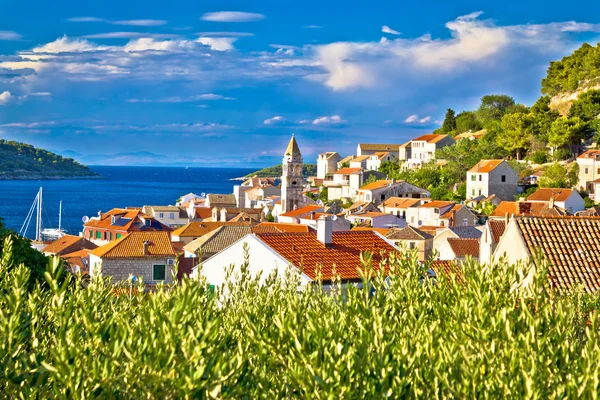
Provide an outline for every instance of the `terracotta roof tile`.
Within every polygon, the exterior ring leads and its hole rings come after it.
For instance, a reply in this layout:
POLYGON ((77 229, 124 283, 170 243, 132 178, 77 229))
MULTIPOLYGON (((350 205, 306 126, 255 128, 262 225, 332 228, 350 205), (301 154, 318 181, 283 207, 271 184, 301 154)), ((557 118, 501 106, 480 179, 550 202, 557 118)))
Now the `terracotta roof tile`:
POLYGON ((418 207, 422 208, 442 208, 455 205, 456 203, 449 201, 443 201, 436 200, 423 204, 418 207))
POLYGON ((91 254, 103 258, 140 258, 148 256, 153 257, 166 256, 164 257, 177 256, 171 243, 170 232, 151 232, 132 232, 121 238, 111 242, 92 251, 91 254), (148 254, 144 254, 144 243, 149 241, 148 254))
POLYGON ((425 141, 429 143, 434 143, 438 142, 443 139, 448 137, 448 135, 436 134, 426 134, 414 139, 411 140, 414 141, 425 141))
POLYGON ((253 233, 265 233, 272 232, 270 233, 296 232, 305 233, 310 232, 310 228, 308 226, 300 224, 281 223, 269 222, 263 222, 253 227, 253 233))
POLYGON ((280 216, 287 217, 299 217, 312 212, 319 212, 323 210, 323 206, 315 205, 307 205, 307 206, 286 212, 287 213, 280 214, 280 216))
POLYGON ((367 184, 361 187, 359 190, 360 191, 375 190, 383 188, 390 186, 394 184, 392 181, 384 180, 378 180, 378 181, 367 184))
POLYGON ((529 217, 516 219, 515 221, 529 251, 533 255, 540 251, 549 262, 549 278, 553 286, 562 290, 574 288, 578 285, 582 285, 587 292, 595 292, 600 290, 600 218, 588 217, 551 217, 545 218, 529 217))
POLYGON ((327 246, 317 240, 316 233, 257 234, 257 236, 270 247, 293 265, 302 269, 304 273, 312 279, 316 279, 316 268, 320 266, 323 281, 331 281, 334 264, 336 273, 343 280, 356 280, 361 278, 357 270, 362 266, 360 259, 361 252, 369 252, 373 254, 373 266, 375 270, 379 269, 382 258, 381 253, 385 256, 398 250, 372 231, 353 231, 332 232, 332 245, 327 246))
POLYGON ((462 284, 466 283, 465 279, 464 274, 460 266, 453 261, 447 260, 436 260, 432 262, 430 267, 436 275, 454 276, 457 282, 462 284))
POLYGON ((470 169, 469 172, 474 173, 488 173, 495 169, 499 165, 504 161, 502 160, 480 160, 477 164, 470 169))
POLYGON ((526 201, 520 202, 514 202, 502 201, 490 216, 493 217, 505 217, 506 215, 523 216, 557 216, 566 215, 567 212, 557 207, 550 208, 547 202, 530 202, 526 201))
POLYGON ((70 253, 83 249, 95 249, 97 245, 82 237, 71 235, 66 235, 54 241, 49 244, 40 251, 43 253, 47 253, 54 254, 60 256, 65 254, 70 253))
POLYGON ((342 168, 335 172, 334 171, 334 175, 350 175, 361 172, 362 170, 362 168, 351 168, 347 167, 349 168, 342 168))
POLYGON ((212 209, 208 207, 198 207, 194 209, 195 214, 195 218, 202 219, 207 218, 211 218, 212 216, 212 209))
POLYGON ((395 197, 391 197, 383 202, 382 206, 386 207, 395 208, 407 208, 416 206, 420 204, 420 199, 406 198, 395 197))
POLYGON ((562 202, 565 201, 573 194, 574 190, 570 189, 560 188, 540 188, 533 193, 529 196, 527 198, 528 201, 545 201, 549 202, 552 197, 554 197, 554 200, 562 202))
POLYGON ((450 246, 456 257, 460 257, 461 258, 467 256, 467 255, 475 258, 479 258, 479 243, 478 239, 466 238, 447 238, 448 242, 450 246))
POLYGON ((506 226, 506 222, 503 220, 493 220, 489 219, 488 222, 493 242, 498 243, 501 237, 504 233, 506 226))
POLYGON ((372 231, 377 232, 383 236, 384 237, 386 237, 387 233, 391 230, 388 228, 377 228, 369 227, 357 226, 350 229, 353 231, 372 231))
POLYGON ((225 225, 238 226, 248 226, 248 223, 236 222, 213 222, 203 221, 201 222, 192 222, 172 232, 172 236, 185 237, 198 237, 202 236, 207 233, 220 227, 225 225))
POLYGON ((581 159, 590 158, 588 159, 599 158, 600 156, 600 150, 590 149, 592 150, 588 150, 582 154, 577 157, 581 159))
POLYGON ((387 152, 392 151, 398 151, 398 150, 401 145, 402 144, 369 144, 361 143, 359 145, 362 151, 387 152))

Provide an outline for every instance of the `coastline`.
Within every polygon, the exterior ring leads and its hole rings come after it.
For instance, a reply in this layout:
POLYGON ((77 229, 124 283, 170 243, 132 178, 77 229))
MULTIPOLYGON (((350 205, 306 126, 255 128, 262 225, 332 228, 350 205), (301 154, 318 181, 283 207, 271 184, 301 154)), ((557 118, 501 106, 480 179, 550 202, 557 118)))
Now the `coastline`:
POLYGON ((101 175, 81 176, 55 176, 33 175, 17 175, 19 176, 10 177, 0 176, 0 181, 10 181, 21 180, 25 181, 38 180, 77 180, 100 179, 107 179, 101 175))

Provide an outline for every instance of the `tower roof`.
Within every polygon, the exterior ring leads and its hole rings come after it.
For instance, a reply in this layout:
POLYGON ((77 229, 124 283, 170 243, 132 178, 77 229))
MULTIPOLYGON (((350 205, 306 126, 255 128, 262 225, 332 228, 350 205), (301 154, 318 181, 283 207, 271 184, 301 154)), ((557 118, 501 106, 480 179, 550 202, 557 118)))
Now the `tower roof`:
POLYGON ((286 156, 290 155, 293 156, 301 156, 301 152, 300 151, 297 143, 293 134, 284 154, 286 156))

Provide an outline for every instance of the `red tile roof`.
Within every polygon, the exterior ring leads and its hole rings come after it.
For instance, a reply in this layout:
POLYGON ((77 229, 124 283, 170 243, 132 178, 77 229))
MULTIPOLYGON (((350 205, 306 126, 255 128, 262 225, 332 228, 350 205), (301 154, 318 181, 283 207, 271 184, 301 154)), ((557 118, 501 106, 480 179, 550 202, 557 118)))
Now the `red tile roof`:
POLYGON ((361 187, 359 190, 360 191, 375 190, 390 186, 393 184, 392 181, 384 180, 378 180, 378 181, 367 184, 361 187))
POLYGON ((243 222, 219 222, 205 221, 199 222, 195 221, 197 222, 192 222, 172 232, 172 236, 183 237, 199 237, 204 235, 209 232, 218 228, 225 225, 236 226, 248 226, 248 224, 243 222))
POLYGON ((357 226, 352 228, 352 231, 372 231, 377 232, 383 236, 386 237, 386 236, 390 230, 389 228, 379 228, 367 227, 357 226))
POLYGON ((600 150, 590 149, 592 150, 588 150, 582 154, 577 157, 581 159, 590 158, 595 158, 600 157, 600 150))
POLYGON ((418 207, 423 208, 442 208, 450 206, 457 204, 456 203, 449 201, 441 201, 436 200, 423 204, 418 207))
POLYGON ((71 235, 66 235, 54 241, 49 244, 41 250, 42 253, 46 253, 53 254, 60 256, 65 254, 70 253, 83 249, 94 249, 98 246, 82 237, 71 235))
POLYGON ((420 199, 406 198, 395 197, 391 197, 383 202, 382 206, 386 207, 395 208, 408 208, 420 204, 420 199))
MULTIPOLYGON (((548 217, 544 218, 530 217, 514 219, 527 248, 532 256, 540 251, 549 263, 549 278, 553 286, 561 290, 572 289, 581 284, 587 292, 597 292, 600 288, 600 218, 594 217, 548 217)), ((532 257, 535 263, 536 258, 532 257)))
POLYGON ((435 143, 447 137, 448 137, 448 135, 436 134, 426 134, 412 140, 413 141, 425 141, 429 143, 435 143))
POLYGON ((212 217, 212 209, 208 207, 198 207, 196 208, 195 209, 195 218, 203 219, 212 217))
POLYGON ((457 282, 462 284, 466 283, 465 279, 464 274, 460 266, 457 265, 454 261, 446 260, 436 260, 431 263, 431 268, 436 275, 454 276, 457 282))
POLYGON ((343 280, 359 280, 360 276, 357 270, 362 266, 360 259, 361 253, 368 252, 373 253, 373 268, 378 271, 382 258, 381 253, 385 256, 398 250, 372 231, 354 230, 350 231, 332 232, 332 245, 327 246, 317 240, 316 233, 257 234, 257 236, 270 247, 293 265, 302 269, 304 273, 312 279, 316 279, 317 275, 316 269, 320 267, 323 281, 331 281, 333 277, 333 269, 335 265, 336 274, 343 280))
POLYGON ((287 217, 299 217, 305 214, 307 214, 313 212, 318 212, 323 210, 323 206, 315 205, 307 205, 307 206, 286 212, 287 213, 280 214, 280 216, 287 217))
POLYGON ((493 220, 489 219, 488 222, 493 242, 498 243, 501 237, 504 233, 506 226, 506 222, 503 220, 493 220))
POLYGON ((111 242, 94 250, 90 253, 101 258, 131 258, 154 257, 175 257, 176 253, 172 246, 170 233, 159 231, 150 231, 146 232, 132 232, 121 238, 111 242), (149 242, 148 252, 146 255, 144 242, 149 242))
POLYGON ((556 216, 565 215, 565 212, 556 207, 552 208, 549 208, 548 204, 543 202, 514 202, 502 201, 496 208, 490 216, 493 217, 505 217, 506 215, 525 216, 550 216, 554 215, 556 216))
POLYGON ((503 162, 503 160, 481 160, 474 166, 469 170, 469 172, 476 173, 488 173, 495 169, 495 168, 503 162))
POLYGON ((335 172, 334 171, 334 175, 349 175, 357 173, 363 170, 361 169, 363 168, 342 168, 335 172))
POLYGON ((251 228, 254 233, 269 233, 267 232, 276 233, 294 232, 305 233, 310 232, 310 228, 306 225, 298 224, 283 223, 267 222, 263 222, 251 228))
POLYGON ((462 258, 463 257, 470 256, 475 258, 479 258, 479 243, 478 239, 468 238, 447 238, 448 242, 450 246, 456 257, 462 258))
POLYGON ((529 196, 527 198, 528 201, 545 201, 549 202, 552 197, 554 197, 554 201, 564 202, 573 194, 574 190, 570 189, 560 188, 540 188, 533 193, 529 196))

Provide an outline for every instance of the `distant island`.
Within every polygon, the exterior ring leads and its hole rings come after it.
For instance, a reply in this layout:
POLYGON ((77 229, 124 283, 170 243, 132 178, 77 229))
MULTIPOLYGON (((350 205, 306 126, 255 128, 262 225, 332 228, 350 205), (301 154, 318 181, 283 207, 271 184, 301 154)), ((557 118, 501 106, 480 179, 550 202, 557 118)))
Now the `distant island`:
POLYGON ((70 158, 66 158, 43 149, 40 149, 28 144, 0 139, 0 180, 17 179, 70 179, 93 178, 99 178, 102 177, 86 166, 81 164, 70 158))
MULTIPOLYGON (((258 171, 253 172, 245 176, 247 177, 251 177, 255 176, 260 177, 273 177, 277 178, 282 176, 282 164, 270 167, 264 168, 258 171)), ((308 177, 309 176, 315 176, 317 172, 317 166, 314 164, 303 164, 303 175, 308 177)))

